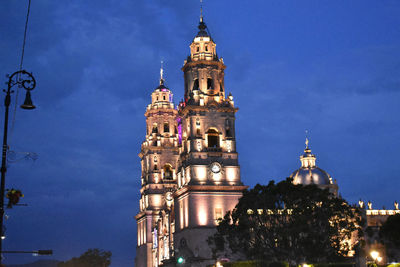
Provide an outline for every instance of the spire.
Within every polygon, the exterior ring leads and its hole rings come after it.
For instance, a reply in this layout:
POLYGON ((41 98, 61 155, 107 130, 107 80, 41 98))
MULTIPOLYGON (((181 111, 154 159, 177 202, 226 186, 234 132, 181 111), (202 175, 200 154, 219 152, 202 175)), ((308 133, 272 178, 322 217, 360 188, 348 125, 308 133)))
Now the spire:
POLYGON ((161 61, 160 74, 160 85, 163 85, 164 84, 163 73, 164 73, 163 68, 163 61, 161 61))
POLYGON ((196 37, 210 37, 208 32, 206 31, 207 27, 204 21, 203 14, 203 0, 200 0, 200 20, 199 25, 198 27, 199 31, 196 37))
POLYGON ((305 150, 309 150, 309 143, 308 134, 308 130, 305 130, 306 139, 305 144, 306 146, 305 150))
POLYGON ((203 21, 203 13, 202 15, 203 11, 203 0, 200 0, 200 23, 204 22, 203 21))

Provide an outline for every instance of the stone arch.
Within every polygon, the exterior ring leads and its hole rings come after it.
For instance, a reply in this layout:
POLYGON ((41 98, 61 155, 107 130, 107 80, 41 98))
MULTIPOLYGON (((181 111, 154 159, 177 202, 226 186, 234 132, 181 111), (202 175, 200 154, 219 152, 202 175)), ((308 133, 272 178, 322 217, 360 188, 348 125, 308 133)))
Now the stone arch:
POLYGON ((210 128, 207 132, 207 144, 209 148, 219 148, 220 146, 219 138, 219 134, 218 130, 214 128, 210 128))
POLYGON ((173 169, 171 164, 167 163, 163 166, 163 171, 164 179, 169 180, 173 180, 173 169))
POLYGON ((192 90, 198 90, 199 88, 199 81, 196 77, 196 79, 194 79, 193 88, 192 90))

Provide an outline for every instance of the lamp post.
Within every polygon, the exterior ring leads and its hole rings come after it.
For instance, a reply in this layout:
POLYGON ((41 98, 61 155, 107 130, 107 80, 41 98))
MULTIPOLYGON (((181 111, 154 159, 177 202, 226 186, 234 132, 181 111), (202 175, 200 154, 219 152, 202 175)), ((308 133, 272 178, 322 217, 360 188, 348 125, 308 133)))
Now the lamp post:
MULTIPOLYGON (((0 168, 1 174, 0 201, 0 229, 1 233, 0 244, 0 254, 2 251, 2 240, 5 233, 3 229, 4 211, 4 203, 5 183, 5 179, 7 168, 6 164, 8 144, 7 145, 8 126, 9 108, 11 100, 11 93, 13 93, 12 87, 16 85, 26 90, 26 95, 24 103, 20 108, 27 109, 34 109, 35 107, 32 103, 30 91, 34 89, 36 85, 36 81, 32 74, 24 70, 19 70, 21 71, 14 72, 9 78, 7 90, 3 90, 6 94, 4 105, 5 105, 4 131, 3 136, 2 157, 1 170, 0 168)), ((2 262, 2 255, 0 255, 0 267, 2 262)))

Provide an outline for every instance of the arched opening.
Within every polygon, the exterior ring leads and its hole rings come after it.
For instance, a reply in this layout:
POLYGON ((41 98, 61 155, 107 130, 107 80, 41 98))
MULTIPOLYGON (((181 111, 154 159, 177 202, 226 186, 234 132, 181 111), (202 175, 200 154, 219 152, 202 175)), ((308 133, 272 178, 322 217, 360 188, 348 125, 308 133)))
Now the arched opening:
POLYGON ((198 90, 199 88, 199 81, 200 80, 196 79, 195 78, 193 86, 193 90, 198 90))
POLYGON ((207 89, 212 89, 213 87, 213 80, 211 78, 207 78, 207 89))
POLYGON ((200 131, 200 121, 197 117, 196 122, 196 135, 200 135, 201 134, 200 131))
POLYGON ((158 128, 156 123, 154 123, 153 126, 152 133, 158 133, 158 128))
POLYGON ((207 132, 207 139, 208 147, 211 148, 219 148, 219 132, 214 129, 209 129, 207 132))
POLYGON ((164 131, 165 133, 169 133, 169 123, 164 123, 164 131))
POLYGON ((232 137, 231 128, 231 124, 229 120, 227 119, 225 122, 226 133, 226 137, 232 137))
POLYGON ((164 174, 164 179, 168 180, 172 180, 173 178, 173 173, 172 166, 169 164, 165 164, 163 168, 164 174))

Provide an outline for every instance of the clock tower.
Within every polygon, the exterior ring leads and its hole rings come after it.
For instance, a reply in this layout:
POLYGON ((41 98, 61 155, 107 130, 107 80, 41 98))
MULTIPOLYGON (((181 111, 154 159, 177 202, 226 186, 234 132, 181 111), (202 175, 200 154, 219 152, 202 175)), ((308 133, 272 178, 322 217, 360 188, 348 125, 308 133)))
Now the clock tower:
POLYGON ((234 104, 233 95, 226 96, 224 81, 224 71, 226 67, 222 59, 217 56, 216 45, 207 30, 207 27, 201 16, 197 34, 190 45, 190 55, 185 61, 182 69, 184 73, 185 99, 180 103, 178 108, 179 116, 178 126, 181 136, 180 156, 177 165, 177 189, 174 195, 175 221, 175 258, 181 257, 187 261, 197 263, 201 266, 214 263, 211 256, 212 254, 207 243, 207 238, 214 233, 219 218, 223 217, 226 212, 234 208, 246 187, 242 183, 240 177, 240 168, 238 162, 238 154, 236 150, 235 115, 238 109, 234 104))

